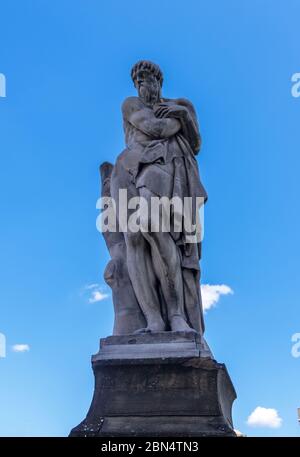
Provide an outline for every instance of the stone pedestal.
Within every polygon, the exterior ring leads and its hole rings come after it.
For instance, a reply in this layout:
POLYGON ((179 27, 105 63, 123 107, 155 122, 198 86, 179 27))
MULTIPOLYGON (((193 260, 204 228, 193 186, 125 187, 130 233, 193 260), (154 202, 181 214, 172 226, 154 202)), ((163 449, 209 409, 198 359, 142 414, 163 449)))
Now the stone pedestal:
POLYGON ((104 436, 108 437, 129 436, 175 437, 226 436, 235 436, 232 423, 231 410, 236 394, 225 365, 218 363, 213 359, 206 343, 196 334, 176 332, 166 332, 159 334, 149 334, 109 337, 100 341, 100 352, 91 358, 95 377, 95 389, 92 404, 85 420, 71 431, 71 436, 104 436))

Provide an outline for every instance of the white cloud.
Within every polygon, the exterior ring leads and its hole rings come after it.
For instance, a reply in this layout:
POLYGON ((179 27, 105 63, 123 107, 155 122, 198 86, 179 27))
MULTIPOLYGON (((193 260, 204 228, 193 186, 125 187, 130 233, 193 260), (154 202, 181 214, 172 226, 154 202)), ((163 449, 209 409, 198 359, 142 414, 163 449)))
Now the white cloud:
POLYGON ((102 291, 96 290, 94 292, 93 290, 89 299, 89 302, 92 303, 98 302, 103 300, 109 297, 109 295, 101 292, 102 291))
POLYGON ((84 287, 85 290, 91 290, 95 288, 97 288, 100 286, 96 283, 92 284, 89 284, 84 287))
POLYGON ((282 423, 282 419, 279 415, 277 410, 272 408, 266 408, 258 406, 249 416, 247 422, 248 425, 254 427, 260 427, 277 428, 281 427, 282 423))
POLYGON ((18 353, 27 352, 30 350, 30 346, 27 344, 16 344, 12 346, 12 349, 13 351, 18 353))
POLYGON ((202 284, 201 287, 201 291, 203 307, 204 312, 205 312, 216 305, 216 304, 219 300, 220 296, 223 295, 233 294, 233 290, 228 286, 223 284, 222 285, 218 285, 202 284))
POLYGON ((102 287, 98 284, 89 284, 84 287, 85 290, 89 291, 90 295, 88 299, 89 303, 93 303, 98 302, 104 300, 109 297, 109 294, 103 292, 103 287, 102 287))

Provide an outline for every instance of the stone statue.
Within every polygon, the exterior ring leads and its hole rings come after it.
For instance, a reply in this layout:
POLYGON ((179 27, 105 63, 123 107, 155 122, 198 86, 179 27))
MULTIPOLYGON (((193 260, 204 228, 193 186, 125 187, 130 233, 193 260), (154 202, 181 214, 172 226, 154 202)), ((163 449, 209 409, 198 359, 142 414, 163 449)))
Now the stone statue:
POLYGON ((206 193, 201 183, 195 156, 199 151, 201 142, 195 110, 187 99, 167 99, 161 96, 163 77, 160 68, 150 61, 139 61, 133 66, 131 75, 139 96, 126 98, 122 107, 126 146, 114 165, 106 162, 100 166, 102 200, 115 202, 110 209, 117 220, 116 229, 102 232, 111 256, 103 277, 112 289, 115 317, 113 335, 100 339, 100 350, 92 356, 92 365, 95 378, 95 387, 92 402, 85 419, 71 431, 70 436, 132 437, 235 436, 231 412, 236 393, 225 366, 215 360, 203 336, 204 329, 200 287, 200 270, 199 266, 201 238, 193 237, 198 207, 206 201, 206 193), (175 230, 175 223, 166 231, 160 223, 160 215, 165 216, 165 207, 160 205, 158 213, 141 210, 141 206, 152 207, 154 199, 178 202, 189 198, 192 212, 180 212, 180 206, 172 205, 172 221, 177 223, 191 219, 192 224, 181 224, 182 230, 175 230), (135 214, 134 199, 139 200, 138 229, 130 224, 135 214), (121 211, 126 206, 126 219, 121 211), (122 196, 124 188, 126 196, 125 203, 122 196))
MULTIPOLYGON (((112 258, 105 271, 105 279, 112 288, 115 311, 114 335, 144 332, 181 331, 203 333, 204 329, 200 285, 200 243, 187 243, 186 233, 164 232, 157 226, 158 222, 148 214, 140 220, 141 230, 137 232, 127 231, 116 233, 104 233, 112 258)), ((200 180, 197 163, 195 156, 200 150, 201 140, 195 111, 192 103, 183 98, 173 99, 163 98, 161 93, 163 74, 157 65, 149 61, 139 61, 132 67, 131 76, 138 93, 138 97, 129 97, 123 102, 122 109, 126 148, 119 156, 114 167, 106 162, 100 169, 102 180, 102 195, 111 195, 115 201, 118 215, 119 189, 127 189, 128 202, 132 197, 143 197, 150 206, 152 197, 180 197, 202 198, 205 203, 207 196, 200 180)))

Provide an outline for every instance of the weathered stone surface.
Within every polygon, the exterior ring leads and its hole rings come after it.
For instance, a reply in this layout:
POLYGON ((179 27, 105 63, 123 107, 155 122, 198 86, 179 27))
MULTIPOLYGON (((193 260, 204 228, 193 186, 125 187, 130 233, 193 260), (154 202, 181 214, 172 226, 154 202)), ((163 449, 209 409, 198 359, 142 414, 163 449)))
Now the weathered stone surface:
POLYGON ((197 334, 192 337, 190 333, 179 333, 167 332, 163 334, 159 334, 155 340, 149 335, 134 335, 126 337, 110 337, 101 341, 100 352, 91 359, 95 376, 95 391, 91 407, 85 420, 71 432, 72 436, 234 436, 231 414, 231 407, 236 395, 225 366, 216 362, 206 354, 201 354, 201 340, 197 334), (113 351, 106 353, 107 349, 121 349, 123 344, 126 349, 142 347, 142 351, 139 357, 125 354, 122 350, 117 358, 113 351), (158 358, 154 345, 162 346, 166 357, 158 358), (175 345, 179 355, 175 355, 168 347, 175 345), (193 353, 198 344, 198 355, 193 353), (148 357, 142 358, 143 350, 148 357), (109 353, 114 356, 109 358, 109 353))
MULTIPOLYGON (((111 259, 105 268, 104 277, 105 281, 111 288, 114 307, 114 318, 113 335, 130 334, 140 328, 145 327, 146 321, 141 310, 136 298, 128 272, 126 247, 124 234, 118 231, 115 232, 107 231, 102 233, 111 257, 111 259)), ((108 162, 104 162, 100 167, 101 183, 101 197, 110 197, 110 184, 113 165, 108 162)))
POLYGON ((139 359, 139 360, 158 359, 190 357, 212 357, 211 351, 203 337, 197 333, 185 332, 164 332, 160 333, 147 333, 135 335, 131 335, 113 336, 100 340, 100 351, 92 357, 93 364, 99 360, 119 360, 122 362, 126 360, 139 359))

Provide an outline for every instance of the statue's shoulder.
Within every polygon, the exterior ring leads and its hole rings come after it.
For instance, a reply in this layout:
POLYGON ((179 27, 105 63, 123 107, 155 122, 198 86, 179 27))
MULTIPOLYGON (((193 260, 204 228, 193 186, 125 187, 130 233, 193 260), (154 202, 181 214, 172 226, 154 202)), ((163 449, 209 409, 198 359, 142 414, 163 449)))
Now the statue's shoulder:
POLYGON ((176 98, 176 103, 180 105, 186 106, 195 116, 196 114, 196 112, 194 106, 191 101, 185 98, 178 98, 177 100, 176 98))
POLYGON ((196 111, 191 101, 185 98, 181 97, 180 98, 170 99, 164 99, 164 101, 173 103, 175 104, 184 106, 189 109, 189 110, 194 117, 196 117, 196 111))
POLYGON ((125 99, 122 104, 122 111, 123 115, 125 118, 133 112, 140 109, 144 107, 144 106, 139 98, 139 97, 134 96, 130 96, 125 99))

